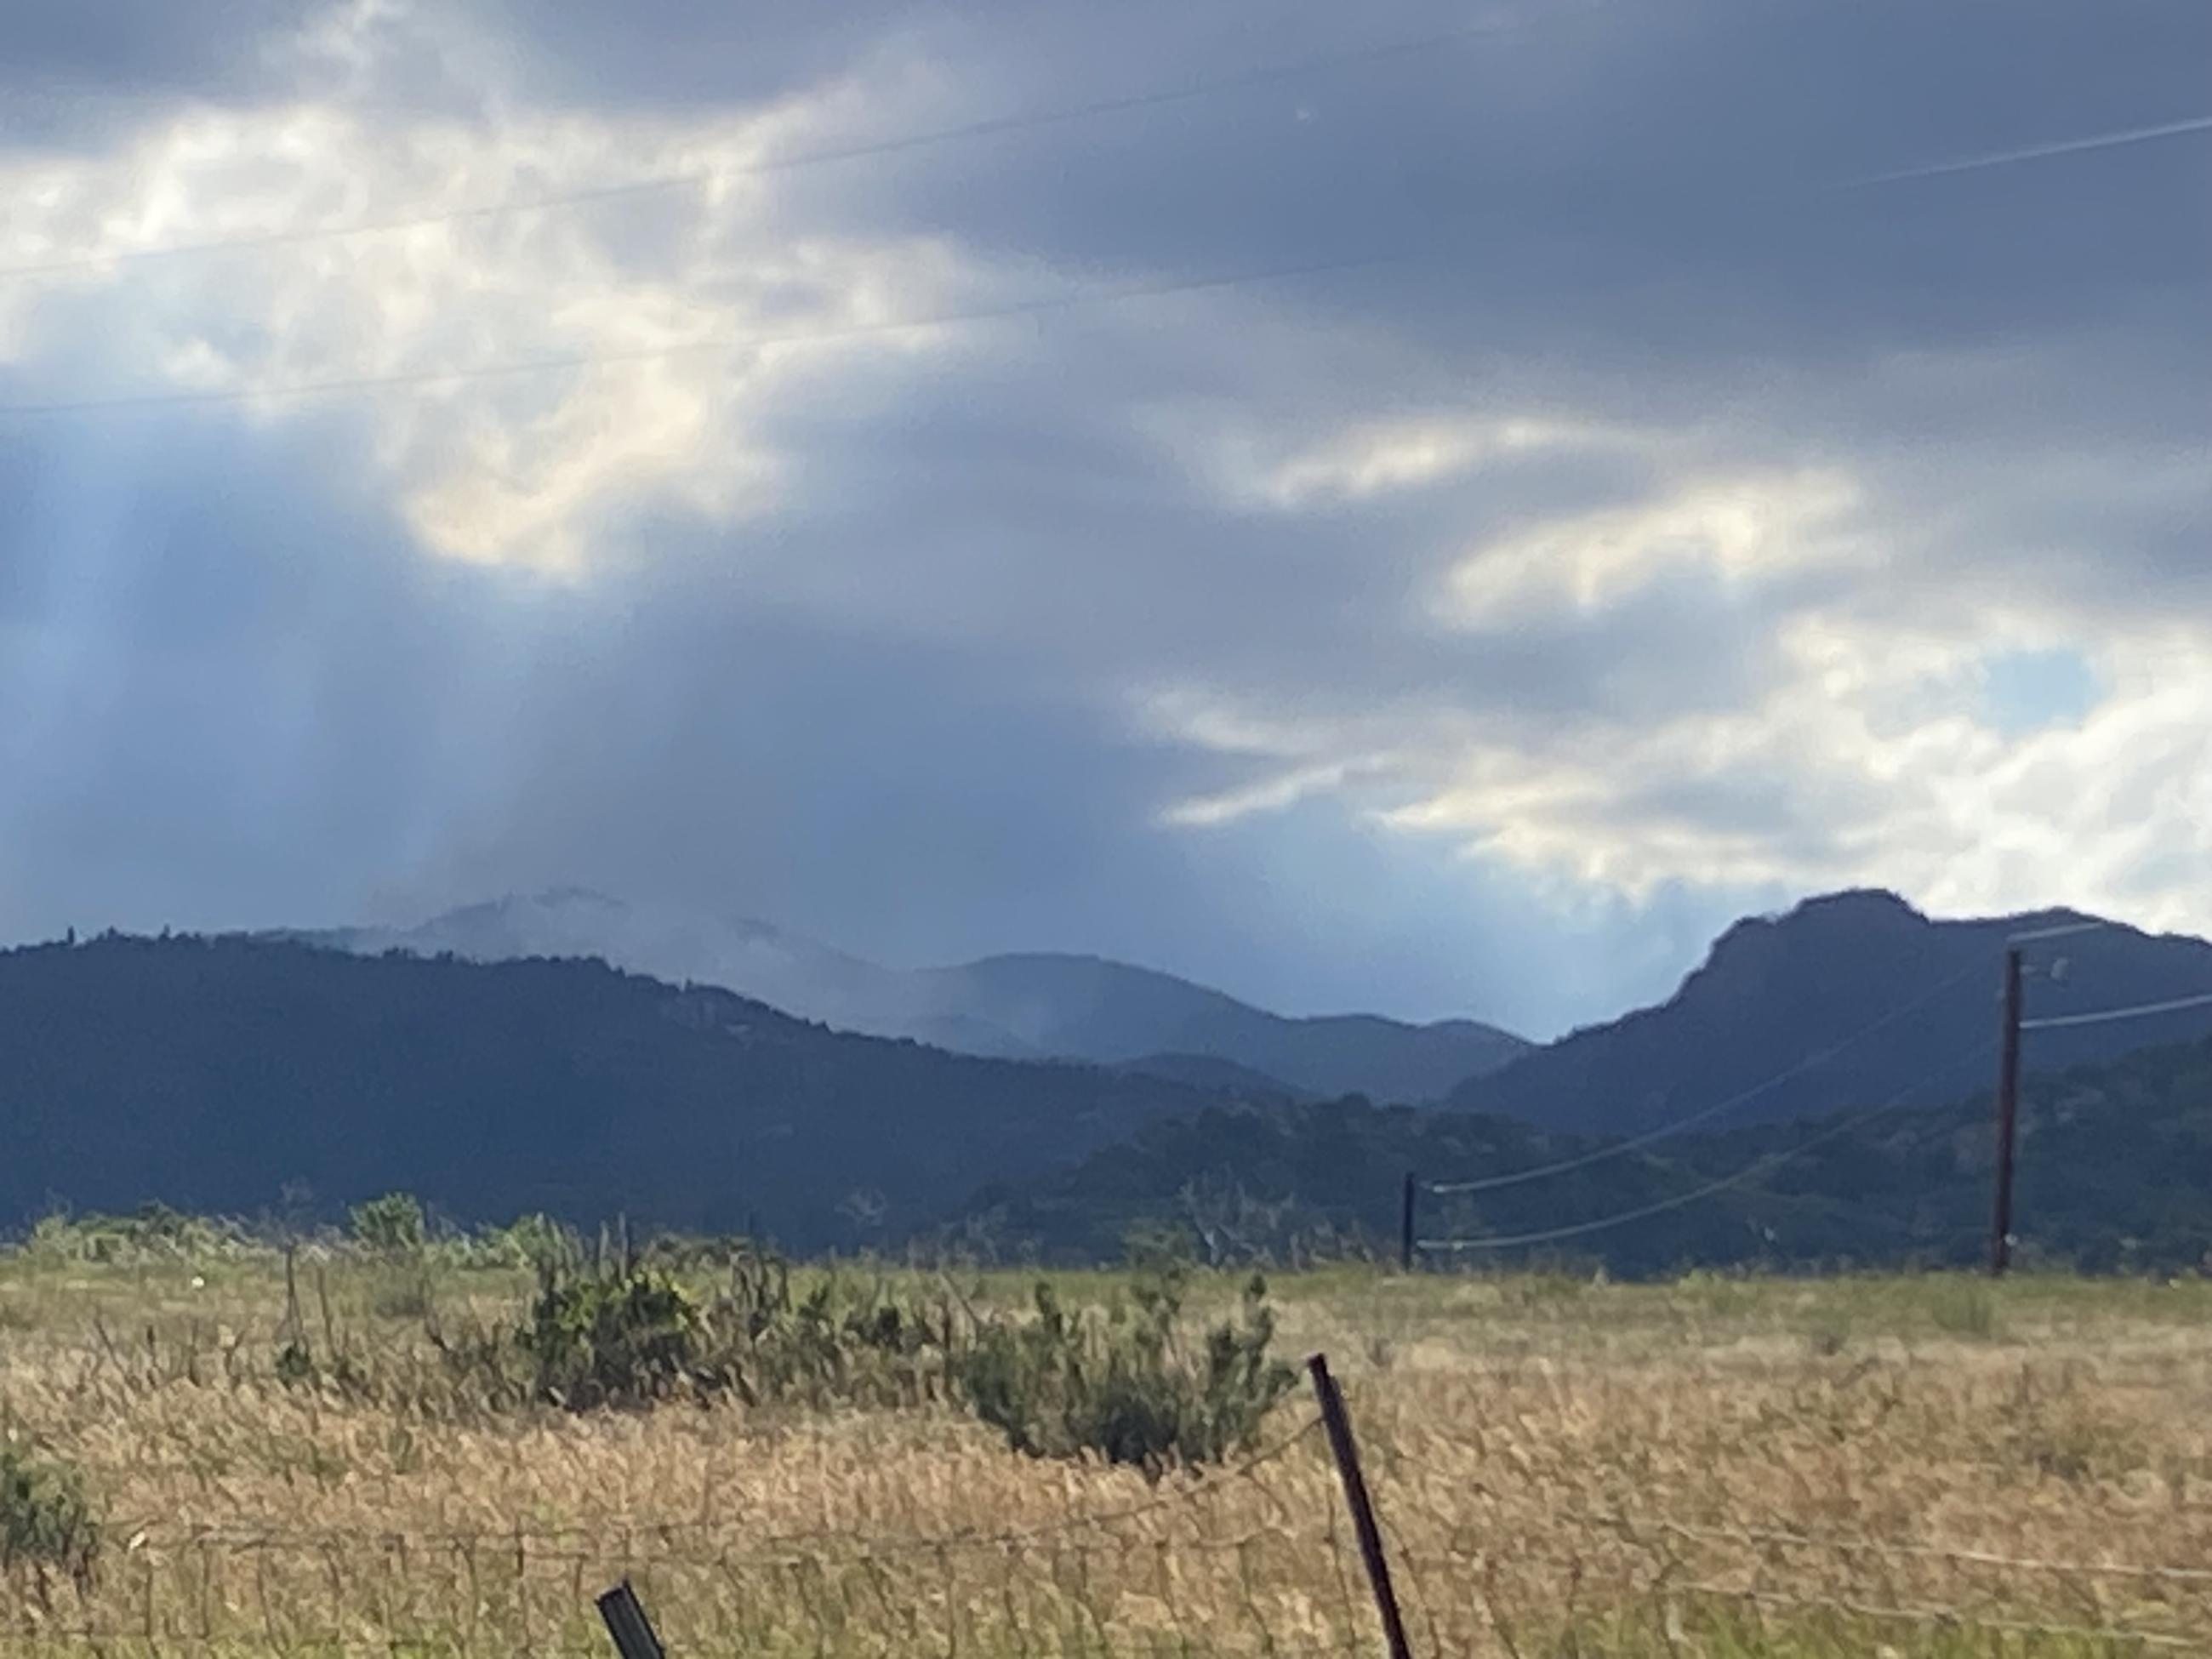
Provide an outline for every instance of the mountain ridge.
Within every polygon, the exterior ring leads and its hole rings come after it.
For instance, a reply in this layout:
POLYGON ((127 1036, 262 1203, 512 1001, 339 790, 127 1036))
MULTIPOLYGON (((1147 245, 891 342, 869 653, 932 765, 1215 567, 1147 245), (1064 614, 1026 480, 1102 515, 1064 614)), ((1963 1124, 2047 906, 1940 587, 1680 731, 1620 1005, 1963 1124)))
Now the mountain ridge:
POLYGON ((560 888, 457 907, 414 927, 286 930, 281 936, 366 955, 392 949, 489 962, 544 956, 592 957, 665 980, 718 985, 792 1014, 862 1034, 914 1039, 960 1053, 1003 1059, 1065 1059, 1109 1066, 1179 1057, 1221 1060, 1273 1083, 1287 1096, 1364 1093, 1382 1099, 1429 1100, 1533 1046, 1512 1034, 1468 1018, 1417 1024, 1365 1014, 1304 1017, 1281 1016, 1176 975, 1092 954, 1009 952, 947 967, 908 970, 885 967, 753 918, 717 918, 671 907, 640 906, 586 889, 560 888))
MULTIPOLYGON (((2096 1012, 2212 989, 2212 943, 2183 935, 2154 934, 2070 909, 2050 908, 1989 918, 1935 920, 1883 890, 1852 890, 1810 898, 1779 915, 1745 918, 1729 927, 1666 1000, 1571 1033, 1452 1091, 1447 1107, 1504 1115, 1571 1133, 1632 1135, 1743 1096, 1724 1121, 1735 1126, 1814 1115, 1858 1100, 1939 1101, 1956 1089, 1949 1073, 1961 1049, 1996 1037, 2000 962, 2012 934, 2094 924, 2096 930, 2032 945, 2031 1014, 2096 1012), (2073 971, 2055 980, 2047 969, 2063 958, 2073 971)), ((2031 1072, 2099 1063, 2137 1048, 2212 1034, 2212 1006, 2140 1020, 2031 1032, 2023 1060, 2031 1072)))
POLYGON ((11 1127, 10 1158, 0 1161, 0 1213, 18 1218, 53 1200, 109 1210, 158 1200, 184 1207, 244 1213, 274 1203, 295 1182, 340 1206, 400 1187, 467 1217, 502 1216, 538 1208, 583 1221, 624 1210, 643 1221, 734 1231, 752 1223, 805 1249, 866 1245, 939 1212, 985 1169, 1018 1179, 1118 1138, 1149 1117, 1219 1098, 1168 1079, 1069 1063, 999 1060, 827 1029, 714 987, 676 987, 585 959, 497 962, 343 952, 289 939, 106 937, 0 951, 0 1121, 11 1127))

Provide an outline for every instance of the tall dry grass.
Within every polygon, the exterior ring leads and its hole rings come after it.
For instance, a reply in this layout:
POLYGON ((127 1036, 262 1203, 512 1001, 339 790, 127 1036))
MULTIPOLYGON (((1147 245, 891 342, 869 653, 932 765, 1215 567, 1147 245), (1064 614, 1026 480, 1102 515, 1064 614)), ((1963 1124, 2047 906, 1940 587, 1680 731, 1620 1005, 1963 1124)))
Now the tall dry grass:
MULTIPOLYGON (((0 1417, 15 1442, 80 1468, 107 1523, 99 1579, 88 1593, 7 1572, 0 1636, 19 1646, 144 1651, 610 1652, 590 1598, 628 1573, 675 1654, 1241 1654, 1380 1650, 1334 1479, 1303 1397, 1280 1409, 1256 1468, 1152 1484, 1133 1471, 1025 1459, 953 1411, 861 1412, 670 1406, 641 1414, 489 1413, 434 1394, 435 1361, 374 1267, 340 1264, 325 1279, 332 1325, 391 1390, 377 1399, 282 1386, 271 1370, 286 1313, 281 1273, 252 1262, 0 1268, 0 1417)), ((1344 1270, 1277 1281, 1289 1351, 1326 1348, 1346 1387, 1420 1653, 1768 1656, 2120 1655, 2212 1647, 2212 1295, 2207 1285, 1879 1279, 1600 1285, 1551 1275, 1405 1280, 1344 1270)), ((450 1317, 519 1297, 513 1277, 449 1273, 433 1290, 450 1317)), ((1076 1274, 1059 1287, 1077 1302, 1106 1281, 1076 1274)), ((1006 1277, 979 1291, 1013 1300, 1027 1284, 1006 1277)))

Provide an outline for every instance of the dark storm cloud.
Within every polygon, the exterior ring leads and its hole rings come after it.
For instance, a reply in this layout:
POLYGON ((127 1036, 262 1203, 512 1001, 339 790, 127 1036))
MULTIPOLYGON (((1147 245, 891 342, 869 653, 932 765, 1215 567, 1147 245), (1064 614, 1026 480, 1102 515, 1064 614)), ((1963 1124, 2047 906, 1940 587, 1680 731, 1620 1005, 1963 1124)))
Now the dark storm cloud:
POLYGON ((0 7, 0 147, 23 145, 67 150, 93 148, 122 132, 162 123, 185 107, 246 107, 275 101, 342 95, 392 117, 473 111, 486 89, 428 47, 406 25, 405 14, 306 0, 25 0, 0 7), (355 44, 367 51, 349 64, 316 39, 316 27, 349 18, 355 44))
MULTIPOLYGON (((76 927, 271 925, 458 903, 489 891, 573 880, 736 913, 763 914, 893 958, 922 963, 1018 945, 1080 945, 1158 960, 1297 1006, 1385 1005, 1544 1022, 1560 994, 1614 1000, 1657 988, 1648 930, 1586 954, 1511 882, 1394 851, 1322 811, 1254 835, 1167 836, 1147 822, 1154 804, 1223 778, 1223 765, 1123 738, 1035 653, 903 644, 752 604, 703 570, 591 597, 535 595, 507 577, 425 566, 374 502, 329 483, 359 434, 342 419, 276 439, 202 422, 145 422, 94 467, 53 441, 9 450, 0 631, 7 789, 0 793, 0 933, 27 938, 76 927), (1518 945, 1512 963, 1466 945, 1468 927, 1518 945), (1518 983, 1533 951, 1553 968, 1541 995, 1518 983), (118 464, 134 479, 122 500, 104 487, 118 464)), ((1692 935, 1729 907, 1705 895, 1692 935)))
MULTIPOLYGON (((853 225, 950 232, 969 244, 1081 268, 1201 274, 1360 253, 1419 255, 1419 265, 1393 281, 1346 283, 1340 315, 1389 315, 1401 330, 1462 360, 1566 343, 1673 363, 1718 352, 1809 357, 1880 343, 1980 338, 2099 317, 2135 293, 2193 301, 2208 246, 2205 215, 2178 210, 2203 182, 2203 137, 1847 191, 1832 185, 1901 167, 2203 113, 2212 11, 2178 0, 2096 9, 2060 0, 1929 6, 1887 0, 1856 5, 1689 0, 1665 6, 1524 6, 1496 15, 1501 27, 1416 52, 1353 62, 1161 106, 795 174, 811 203, 838 202, 853 225)), ((909 14, 896 47, 939 70, 973 112, 1020 113, 1221 79, 1297 60, 1324 41, 1340 51, 1467 27, 1462 7, 1393 6, 1345 16, 1297 8, 1279 28, 1231 27, 1211 9, 1168 6, 909 14)), ((848 24, 806 33, 804 52, 770 26, 753 54, 709 33, 708 49, 572 10, 538 45, 566 70, 565 89, 626 95, 659 73, 680 88, 723 78, 733 101, 763 96, 760 77, 782 69, 827 77, 863 53, 848 24)))
POLYGON ((302 9, 292 0, 203 0, 185 6, 169 0, 91 0, 90 4, 14 4, 0 14, 0 85, 12 95, 54 100, 218 94, 266 86, 272 72, 261 48, 296 28, 302 9))
MULTIPOLYGON (((478 71, 530 112, 682 119, 769 107, 849 78, 870 95, 793 150, 1218 81, 1320 53, 1346 61, 1178 101, 766 176, 769 205, 732 240, 931 236, 1033 275, 1039 295, 1403 253, 1403 263, 977 328, 931 356, 813 365, 756 422, 783 471, 775 511, 732 523, 642 495, 590 507, 598 555, 574 585, 437 562, 374 470, 375 434, 360 407, 0 425, 0 935, 106 923, 241 925, 389 915, 561 882, 760 915, 912 963, 1018 946, 1095 949, 1154 962, 1290 1006, 1474 1012, 1544 1029, 1656 994, 1729 915, 1786 896, 1764 873, 1620 893, 1377 828, 1361 815, 1435 790, 1465 729, 1500 730, 1564 765, 1638 727, 1754 707, 1778 680, 1777 617, 1841 599, 1907 621, 2021 588, 2140 612, 2205 597, 2202 295, 2207 140, 2193 138, 1838 192, 1834 180, 2201 112, 2212 14, 2195 4, 1679 3, 1513 9, 1497 33, 1352 61, 1365 48, 1472 27, 1462 7, 757 7, 483 3, 384 23, 349 96, 440 106, 478 71), (1575 606, 1447 623, 1429 605, 1453 563, 1533 525, 1644 506, 1716 466, 1733 479, 1843 468, 1864 487, 1844 519, 1912 571, 1817 562, 1751 595, 1694 565, 1575 606), (1251 441, 1261 474, 1367 420, 1470 420, 1534 407, 1594 430, 1375 495, 1239 495, 1211 427, 1251 441), (1427 745, 1437 774, 1376 773, 1369 791, 1197 829, 1160 824, 1179 801, 1267 789, 1291 768, 1427 745), (1146 721, 1148 696, 1195 686, 1272 719, 1294 752, 1204 745, 1146 721)), ((81 149, 186 94, 249 100, 343 78, 285 57, 299 15, 278 5, 25 15, 0 24, 0 84, 46 97, 81 149)), ((1589 821, 1620 842, 1682 834, 1835 864, 1869 805, 1855 775, 1824 778, 1813 774, 1626 775, 1589 821)), ((125 379, 167 291, 152 282, 46 308, 4 402, 125 379)), ((685 208, 651 202, 556 221, 629 276, 679 263, 685 208)))
POLYGON ((832 7, 797 0, 757 0, 739 5, 723 0, 629 0, 617 9, 586 0, 484 0, 471 9, 471 22, 486 39, 501 42, 499 54, 526 94, 556 105, 593 104, 661 109, 741 105, 766 100, 838 75, 884 49, 888 40, 946 17, 946 8, 884 0, 854 0, 832 7))

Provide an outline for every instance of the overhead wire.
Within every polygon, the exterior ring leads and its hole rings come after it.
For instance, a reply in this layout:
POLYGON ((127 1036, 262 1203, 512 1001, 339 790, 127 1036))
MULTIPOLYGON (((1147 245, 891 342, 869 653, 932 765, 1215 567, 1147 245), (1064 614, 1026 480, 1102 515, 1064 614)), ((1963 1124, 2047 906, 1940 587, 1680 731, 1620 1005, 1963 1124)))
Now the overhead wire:
POLYGON ((1844 1116, 1824 1130, 1790 1147, 1761 1158, 1729 1175, 1659 1200, 1593 1220, 1516 1234, 1461 1239, 1416 1239, 1416 1248, 1425 1252, 1443 1253, 1491 1251, 1547 1243, 1599 1232, 1668 1212, 1749 1182, 1898 1109, 1915 1094, 1972 1060, 1986 1056, 1996 1046, 1993 1039, 1962 1054, 1867 1110, 1844 1116))
POLYGON ((2092 152, 2212 131, 2212 117, 2203 115, 2069 139, 2057 140, 1869 174, 1841 182, 1831 188, 1847 191, 1918 179, 1942 177, 2071 155, 2092 152))
MULTIPOLYGON (((1323 54, 1178 87, 1154 89, 1042 111, 987 118, 949 126, 721 167, 696 167, 545 195, 336 226, 307 227, 141 248, 89 252, 40 263, 0 267, 0 280, 59 275, 110 265, 382 234, 532 212, 552 211, 859 160, 885 157, 955 143, 1166 106, 1342 69, 1413 57, 1457 45, 1526 33, 1533 21, 1526 17, 1492 19, 1431 34, 1323 54)), ((1585 15, 1615 9, 1620 0, 1591 0, 1563 10, 1585 15)))
POLYGON ((2089 919, 2074 922, 2059 924, 2007 934, 2006 943, 2011 945, 2055 940, 2112 929, 2123 925, 2106 919, 2089 919))
MULTIPOLYGON (((0 268, 0 280, 98 267, 119 262, 307 242, 592 203, 717 179, 892 154, 945 143, 1180 102, 1346 66, 1415 54, 1454 43, 1519 32, 1527 20, 1492 20, 1437 34, 1320 56, 1210 81, 1024 115, 998 117, 938 130, 720 169, 663 175, 517 202, 493 204, 351 226, 309 228, 224 240, 94 253, 46 264, 0 268)), ((426 369, 283 384, 0 404, 0 416, 36 416, 245 403, 261 399, 374 392, 650 361, 705 351, 824 341, 1046 313, 1078 306, 1407 262, 1419 255, 1402 253, 1355 258, 1034 301, 957 313, 781 334, 688 341, 638 350, 567 354, 459 368, 426 369)), ((1862 185, 2064 153, 2212 125, 2211 118, 2041 146, 1845 182, 1862 185)), ((1576 9, 1584 14, 1611 9, 1619 0, 1595 0, 1576 9)))
POLYGON ((2212 1006, 2212 992, 2185 997, 2082 1013, 2041 1017, 2021 1021, 2021 1029, 2024 1031, 2087 1026, 2212 1006))
POLYGON ((1427 1192, 1440 1196, 1467 1194, 1512 1187, 1591 1167, 1670 1138, 1686 1128, 1726 1114, 1779 1085, 1814 1069, 1903 1018, 1922 1010, 1980 970, 1968 968, 1948 976, 1918 996, 1886 1013, 1836 1042, 1806 1057, 1763 1081, 1710 1105, 1668 1121, 1638 1135, 1609 1143, 1583 1154, 1525 1170, 1459 1182, 1425 1183, 1427 1192))
POLYGON ((1090 289, 989 307, 805 330, 698 338, 635 350, 571 354, 451 368, 204 390, 142 393, 0 405, 0 416, 26 417, 241 404, 266 399, 333 395, 434 386, 662 360, 691 355, 819 343, 1031 317, 1100 305, 1237 288, 1316 275, 1406 263, 1413 254, 1382 254, 1255 269, 1219 276, 1090 289))

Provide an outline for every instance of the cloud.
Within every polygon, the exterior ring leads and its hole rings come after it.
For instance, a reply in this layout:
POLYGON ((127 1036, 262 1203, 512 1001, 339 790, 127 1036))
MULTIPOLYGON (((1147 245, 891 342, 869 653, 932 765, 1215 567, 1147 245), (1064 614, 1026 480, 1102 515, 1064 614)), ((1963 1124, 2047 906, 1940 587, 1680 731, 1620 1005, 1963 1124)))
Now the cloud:
POLYGON ((1504 9, 1473 32, 1455 8, 1291 8, 1268 33, 1206 10, 751 13, 659 0, 646 9, 383 4, 233 14, 222 42, 15 29, 20 79, 115 94, 0 139, 1 266, 1 353, 0 405, 204 399, 0 419, 13 503, 0 520, 0 689, 9 859, 0 925, 337 919, 562 881, 762 915, 904 961, 1021 945, 1114 950, 1285 1002, 1486 1012, 1546 1030, 1662 990, 1711 926, 1806 889, 1875 881, 1946 909, 2074 902, 2202 929, 2212 700, 2200 325, 2205 145, 2188 137, 1839 192, 1834 182, 2190 116, 2209 26, 2197 8, 2146 3, 2124 33, 2069 5, 1504 9), (1989 699, 1990 666, 2027 653, 2084 664, 2095 699, 2025 729, 1989 699), (901 148, 881 142, 1004 118, 1011 126, 901 148))

